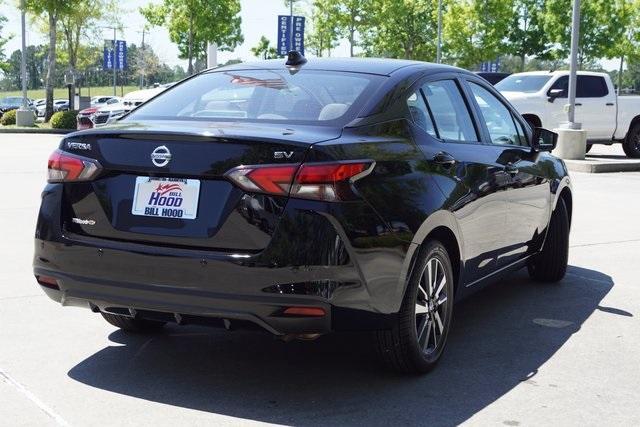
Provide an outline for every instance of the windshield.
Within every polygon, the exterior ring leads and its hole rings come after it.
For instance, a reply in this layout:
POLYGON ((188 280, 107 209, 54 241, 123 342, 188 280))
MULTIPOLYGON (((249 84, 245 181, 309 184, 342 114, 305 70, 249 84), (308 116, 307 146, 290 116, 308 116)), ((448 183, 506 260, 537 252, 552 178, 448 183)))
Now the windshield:
POLYGON ((340 72, 304 70, 292 74, 287 70, 242 70, 209 72, 195 77, 171 88, 161 95, 141 106, 128 116, 131 120, 167 120, 240 121, 300 124, 341 125, 352 119, 361 103, 362 94, 370 92, 371 87, 378 84, 385 77, 372 75, 340 72))
POLYGON ((542 89, 545 84, 551 79, 551 75, 519 75, 515 74, 507 77, 495 85, 496 89, 502 92, 517 92, 532 93, 537 92, 542 89))

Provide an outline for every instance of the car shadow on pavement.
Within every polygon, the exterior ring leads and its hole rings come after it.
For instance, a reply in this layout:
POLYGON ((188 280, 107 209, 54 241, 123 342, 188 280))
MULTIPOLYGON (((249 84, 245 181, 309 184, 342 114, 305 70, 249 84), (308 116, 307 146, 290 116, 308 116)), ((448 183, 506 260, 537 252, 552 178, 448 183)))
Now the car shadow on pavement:
POLYGON ((610 277, 597 271, 571 266, 561 285, 538 285, 521 272, 472 296, 455 307, 454 324, 447 350, 438 367, 426 376, 399 375, 385 370, 376 362, 368 334, 332 334, 313 342, 283 343, 266 334, 251 332, 229 332, 196 327, 169 326, 164 333, 152 336, 129 335, 117 330, 108 337, 115 345, 104 348, 72 368, 67 375, 79 382, 108 391, 170 405, 258 421, 302 425, 350 424, 369 425, 452 425, 461 423, 524 381, 528 386, 553 387, 558 385, 536 383, 536 371, 554 355, 600 305, 601 301, 614 285, 610 277))

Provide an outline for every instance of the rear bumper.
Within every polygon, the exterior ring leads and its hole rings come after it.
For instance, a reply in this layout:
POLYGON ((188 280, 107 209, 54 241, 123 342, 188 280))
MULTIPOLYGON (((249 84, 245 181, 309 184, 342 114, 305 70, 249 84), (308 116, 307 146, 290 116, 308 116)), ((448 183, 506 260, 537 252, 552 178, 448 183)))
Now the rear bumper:
POLYGON ((398 241, 392 246, 388 237, 380 239, 380 247, 374 247, 375 237, 368 237, 360 248, 358 239, 350 238, 351 231, 339 224, 351 223, 345 217, 360 225, 378 217, 364 207, 320 213, 312 208, 323 208, 323 203, 296 200, 288 202, 284 216, 268 247, 258 253, 236 253, 125 242, 71 234, 62 228, 59 199, 62 191, 61 185, 49 185, 44 193, 36 231, 34 262, 34 275, 55 277, 59 289, 42 287, 49 297, 62 304, 118 313, 151 313, 171 319, 192 318, 250 322, 278 335, 291 334, 324 333, 336 330, 364 330, 386 328, 399 306, 398 291, 406 271, 406 243, 398 241), (287 307, 321 307, 326 314, 321 317, 293 317, 282 315, 287 307))

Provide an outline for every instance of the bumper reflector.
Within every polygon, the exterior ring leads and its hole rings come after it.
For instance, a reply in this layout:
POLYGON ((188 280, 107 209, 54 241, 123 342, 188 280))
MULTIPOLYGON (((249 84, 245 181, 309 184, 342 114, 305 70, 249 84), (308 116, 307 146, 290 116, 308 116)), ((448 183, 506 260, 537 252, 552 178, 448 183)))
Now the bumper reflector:
POLYGON ((52 289, 58 290, 60 289, 58 284, 57 279, 53 278, 54 277, 39 275, 41 276, 36 276, 36 279, 38 283, 42 286, 52 289))
POLYGON ((288 316, 311 317, 323 317, 326 313, 324 309, 320 307, 288 307, 283 311, 283 315, 288 316))

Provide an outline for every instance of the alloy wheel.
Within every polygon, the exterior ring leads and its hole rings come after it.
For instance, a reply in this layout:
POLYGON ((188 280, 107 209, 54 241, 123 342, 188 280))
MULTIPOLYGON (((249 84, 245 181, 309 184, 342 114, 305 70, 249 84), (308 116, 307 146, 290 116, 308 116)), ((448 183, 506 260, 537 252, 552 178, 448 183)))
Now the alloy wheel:
POLYGON ((449 296, 447 290, 447 276, 442 262, 437 257, 432 257, 427 262, 424 270, 421 275, 418 287, 415 309, 416 329, 418 344, 421 350, 425 355, 429 356, 438 351, 442 344, 444 344, 444 337, 448 326, 446 320, 449 307, 447 303, 449 296))

